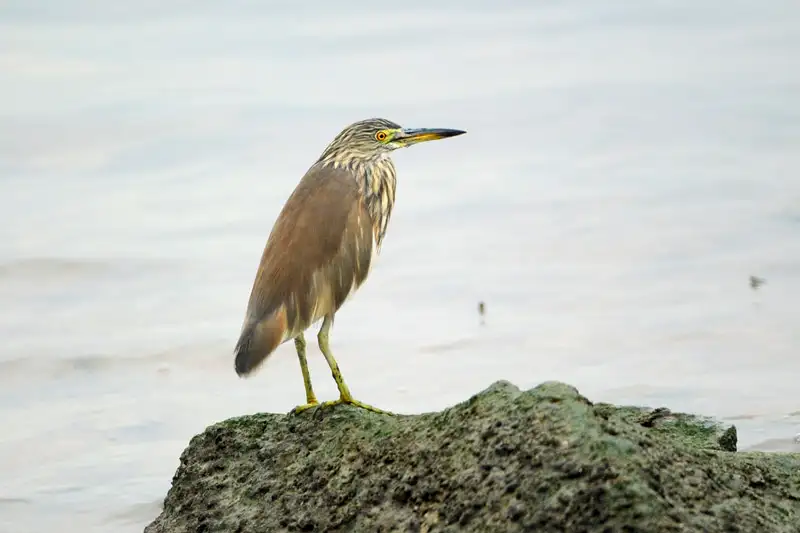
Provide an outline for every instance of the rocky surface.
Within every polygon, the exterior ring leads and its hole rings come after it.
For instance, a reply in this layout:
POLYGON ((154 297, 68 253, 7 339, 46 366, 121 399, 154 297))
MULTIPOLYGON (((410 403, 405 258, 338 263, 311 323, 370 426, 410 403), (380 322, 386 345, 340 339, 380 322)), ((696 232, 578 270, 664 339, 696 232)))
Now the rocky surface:
POLYGON ((550 382, 524 392, 505 382, 499 382, 465 402, 438 413, 404 416, 379 415, 344 406, 313 410, 294 415, 260 414, 230 419, 210 427, 192 439, 182 456, 161 513, 144 533, 249 532, 585 532, 800 532, 800 454, 736 453, 736 430, 702 418, 656 410, 592 403, 568 385, 550 382))

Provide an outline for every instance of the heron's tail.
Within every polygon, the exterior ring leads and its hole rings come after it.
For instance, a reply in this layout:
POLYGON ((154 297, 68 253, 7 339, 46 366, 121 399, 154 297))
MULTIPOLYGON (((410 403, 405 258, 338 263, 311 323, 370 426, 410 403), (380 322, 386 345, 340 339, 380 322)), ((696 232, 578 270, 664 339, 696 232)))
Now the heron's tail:
POLYGON ((235 371, 241 377, 247 376, 256 370, 275 349, 283 342, 287 327, 286 313, 284 307, 280 307, 259 321, 248 322, 243 329, 235 349, 235 371))

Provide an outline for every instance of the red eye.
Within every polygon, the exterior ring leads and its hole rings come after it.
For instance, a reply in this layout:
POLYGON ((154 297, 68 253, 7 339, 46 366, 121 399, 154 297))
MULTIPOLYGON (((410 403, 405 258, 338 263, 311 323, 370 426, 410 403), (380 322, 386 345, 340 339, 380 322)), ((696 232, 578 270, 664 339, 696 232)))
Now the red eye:
POLYGON ((386 140, 388 136, 386 132, 382 131, 380 131, 376 133, 375 137, 378 141, 382 142, 386 140))

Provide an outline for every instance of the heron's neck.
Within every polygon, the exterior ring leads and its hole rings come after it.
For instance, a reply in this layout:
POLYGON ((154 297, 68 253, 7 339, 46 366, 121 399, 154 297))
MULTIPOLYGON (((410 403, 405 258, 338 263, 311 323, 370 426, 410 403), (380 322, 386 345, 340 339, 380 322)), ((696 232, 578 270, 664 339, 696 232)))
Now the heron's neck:
POLYGON ((396 174, 394 165, 391 159, 387 156, 379 159, 371 164, 365 165, 363 173, 358 173, 360 190, 366 206, 372 219, 376 243, 379 249, 384 238, 395 201, 396 183, 396 174))
POLYGON ((370 159, 360 158, 340 158, 320 162, 334 167, 349 170, 356 181, 365 206, 370 215, 373 225, 373 230, 377 246, 380 247, 386 232, 391 214, 394 205, 396 188, 396 172, 393 162, 387 153, 370 159))

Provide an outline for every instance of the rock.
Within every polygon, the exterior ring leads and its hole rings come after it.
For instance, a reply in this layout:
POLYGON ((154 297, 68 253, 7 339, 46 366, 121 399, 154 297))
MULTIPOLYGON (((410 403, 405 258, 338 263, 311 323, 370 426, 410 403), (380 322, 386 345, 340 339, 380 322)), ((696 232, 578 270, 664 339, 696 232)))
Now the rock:
POLYGON ((434 414, 385 416, 344 406, 306 411, 297 415, 259 414, 230 419, 214 425, 192 439, 182 455, 162 512, 144 533, 390 532, 694 532, 800 532, 800 454, 736 453, 736 430, 708 419, 658 410, 593 404, 568 385, 548 382, 524 393, 508 382, 499 382, 465 402, 434 414))
POLYGON ((608 404, 597 403, 594 410, 606 417, 612 417, 628 423, 636 423, 648 428, 653 428, 660 433, 664 433, 666 437, 679 440, 695 448, 715 449, 733 452, 737 451, 737 434, 735 426, 727 426, 711 418, 682 413, 674 413, 666 408, 649 409, 635 406, 629 406, 619 407, 608 404))

